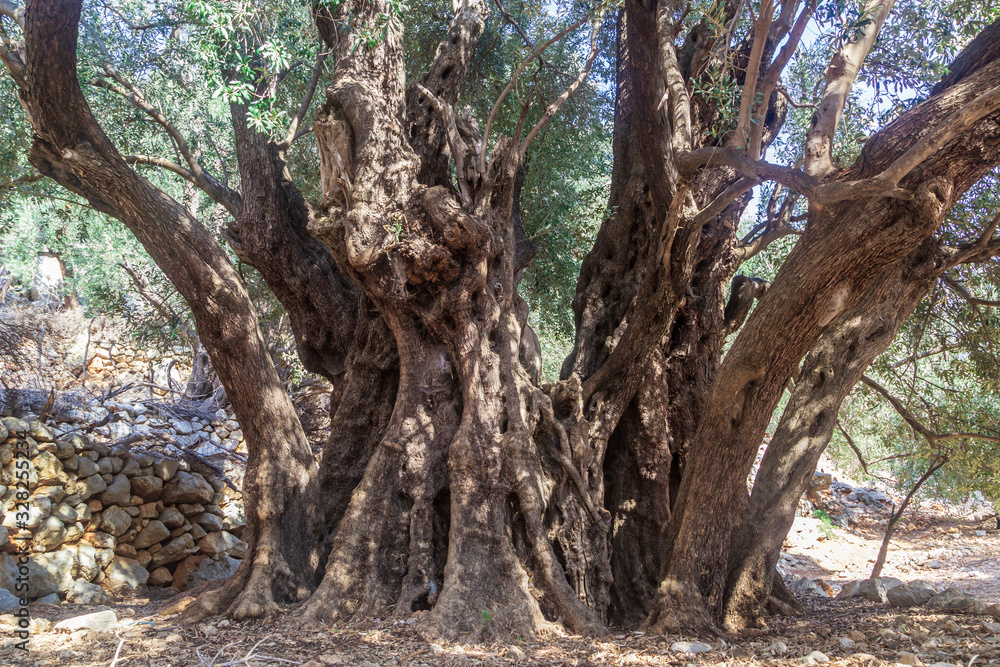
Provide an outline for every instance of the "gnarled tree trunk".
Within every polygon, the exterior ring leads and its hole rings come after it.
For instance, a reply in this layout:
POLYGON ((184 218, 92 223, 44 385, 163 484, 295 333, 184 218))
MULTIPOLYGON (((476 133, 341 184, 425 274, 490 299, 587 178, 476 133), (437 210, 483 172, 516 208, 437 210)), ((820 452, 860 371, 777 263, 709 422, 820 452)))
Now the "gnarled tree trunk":
POLYGON ((86 199, 96 209, 121 220, 139 240, 192 308, 200 337, 229 396, 248 443, 249 454, 244 489, 249 550, 236 574, 222 588, 201 599, 191 615, 227 611, 235 617, 258 616, 277 610, 276 603, 305 599, 316 584, 323 530, 320 518, 314 459, 291 402, 278 379, 259 330, 249 295, 221 247, 186 209, 137 175, 125 162, 103 132, 83 97, 77 78, 76 55, 80 2, 68 0, 53 2, 30 2, 25 15, 25 85, 20 92, 36 135, 29 158, 40 171, 86 199))

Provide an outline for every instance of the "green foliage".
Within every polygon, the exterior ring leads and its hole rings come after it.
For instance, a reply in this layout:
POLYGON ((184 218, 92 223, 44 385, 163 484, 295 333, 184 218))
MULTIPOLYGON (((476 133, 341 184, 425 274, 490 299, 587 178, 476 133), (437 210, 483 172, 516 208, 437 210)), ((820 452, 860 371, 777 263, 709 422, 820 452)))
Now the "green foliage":
POLYGON ((836 528, 828 514, 821 509, 815 509, 812 515, 820 521, 819 530, 827 540, 833 540, 837 538, 836 528))

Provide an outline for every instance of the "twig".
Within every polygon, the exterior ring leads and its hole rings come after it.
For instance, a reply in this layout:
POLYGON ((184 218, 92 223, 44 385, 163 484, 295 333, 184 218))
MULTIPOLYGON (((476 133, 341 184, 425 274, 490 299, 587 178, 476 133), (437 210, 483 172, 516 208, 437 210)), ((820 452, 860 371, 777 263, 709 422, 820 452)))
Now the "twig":
POLYGON ((836 424, 841 433, 857 457, 865 474, 869 473, 868 465, 866 462, 862 453, 855 443, 853 439, 841 423, 839 419, 837 419, 836 424))
POLYGON ((115 667, 118 661, 121 649, 125 642, 127 638, 121 636, 116 633, 120 640, 119 643, 109 667, 115 667))
POLYGON ((556 100, 549 105, 543 115, 529 132, 519 147, 520 154, 523 158, 529 145, 539 131, 545 127, 558 110, 586 79, 589 74, 598 52, 598 46, 597 41, 603 20, 603 12, 600 20, 595 21, 591 34, 589 55, 579 75, 556 100))

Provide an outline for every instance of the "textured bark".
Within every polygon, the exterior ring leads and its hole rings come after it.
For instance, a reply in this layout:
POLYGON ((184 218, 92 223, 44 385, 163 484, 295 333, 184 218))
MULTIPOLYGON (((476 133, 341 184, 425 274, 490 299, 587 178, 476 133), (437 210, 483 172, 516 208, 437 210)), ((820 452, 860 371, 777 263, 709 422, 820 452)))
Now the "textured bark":
POLYGON ((248 128, 246 105, 232 105, 231 113, 242 191, 247 194, 229 227, 230 238, 241 259, 259 271, 265 282, 286 309, 299 357, 306 369, 334 381, 345 372, 345 361, 353 340, 360 291, 339 269, 328 249, 308 233, 308 211, 304 199, 292 182, 286 168, 283 153, 270 137, 248 128))
MULTIPOLYGON (((731 537, 746 500, 742 484, 783 387, 824 329, 848 308, 855 306, 883 269, 907 255, 934 231, 955 200, 999 159, 993 137, 998 131, 995 116, 981 120, 907 176, 900 184, 913 193, 913 200, 867 199, 812 208, 808 227, 732 347, 720 369, 689 458, 669 536, 670 541, 656 607, 648 622, 653 630, 666 632, 689 626, 714 627, 721 618, 731 537), (774 345, 774 332, 780 332, 782 345, 774 345)), ((864 149, 857 163, 841 177, 847 180, 877 174, 917 141, 918 137, 999 80, 1000 66, 994 62, 904 115, 875 136, 864 149)))
POLYGON ((747 509, 733 540, 724 622, 727 629, 735 632, 755 622, 770 595, 782 543, 794 519, 799 500, 806 489, 820 457, 831 438, 841 403, 871 363, 893 340, 900 327, 947 265, 935 240, 928 240, 909 256, 883 272, 858 304, 838 317, 822 335, 804 360, 795 388, 767 449, 756 478, 747 509))
POLYGON ((83 97, 76 75, 76 52, 80 3, 69 1, 28 3, 25 24, 28 84, 20 94, 36 134, 29 158, 38 169, 70 190, 86 198, 95 209, 120 219, 142 244, 187 301, 195 317, 199 335, 230 398, 248 443, 249 454, 244 486, 249 550, 236 574, 223 587, 201 599, 190 615, 227 611, 235 617, 259 616, 277 610, 276 603, 304 599, 315 586, 322 534, 312 453, 290 402, 279 381, 258 328, 251 301, 239 277, 220 246, 187 210, 133 172, 104 134, 83 97))
MULTIPOLYGON (((332 35, 336 21, 320 12, 317 23, 334 51, 336 71, 316 126, 326 201, 310 226, 383 316, 398 346, 400 374, 395 406, 388 425, 338 525, 323 582, 307 606, 307 615, 316 621, 391 612, 404 617, 418 609, 431 608, 419 621, 424 633, 468 641, 532 634, 549 626, 542 609, 579 632, 601 633, 604 627, 570 587, 556 552, 559 529, 548 535, 544 521, 556 475, 573 474, 581 487, 558 511, 567 513, 586 496, 588 469, 581 472, 569 439, 550 400, 533 382, 520 361, 526 308, 515 287, 525 260, 523 237, 514 207, 520 158, 517 141, 501 140, 480 177, 471 180, 473 200, 459 202, 454 186, 434 184, 445 137, 419 115, 436 113, 411 89, 406 100, 399 36, 391 33, 373 49, 353 48, 351 34, 332 35), (538 438, 537 427, 544 422, 549 429, 538 438)), ((439 63, 468 63, 468 54, 455 58, 452 50, 470 51, 481 30, 483 5, 467 2, 460 10, 423 86, 448 111, 458 93, 452 77, 465 79, 461 66, 447 75, 439 63)), ((338 11, 352 13, 354 25, 362 26, 386 9, 378 2, 347 2, 338 11)), ((476 128, 464 123, 460 127, 474 146, 476 128)), ((604 517, 594 509, 584 519, 603 523, 604 517)), ((568 419, 579 417, 569 398, 568 419)))
MULTIPOLYGON (((613 515, 610 557, 614 579, 610 593, 609 620, 633 627, 648 615, 658 581, 666 531, 687 451, 720 360, 725 331, 723 315, 726 288, 738 264, 734 229, 749 198, 748 187, 708 220, 696 215, 740 179, 731 169, 707 168, 695 175, 677 193, 649 188, 647 173, 661 174, 655 181, 669 184, 675 174, 668 168, 670 153, 687 139, 675 129, 688 127, 695 144, 710 140, 703 134, 702 119, 687 120, 682 110, 686 103, 684 88, 670 85, 691 75, 673 54, 672 17, 665 8, 653 12, 634 4, 620 14, 615 122, 613 139, 614 161, 609 207, 614 213, 603 224, 594 247, 585 259, 574 303, 578 331, 574 348, 563 368, 563 378, 573 373, 584 379, 591 445, 603 460, 608 489, 606 505, 613 515), (664 124, 659 108, 663 99, 672 110, 664 124)), ((765 122, 764 140, 769 144, 783 120, 783 106, 775 103, 765 122)), ((704 106, 708 122, 715 122, 704 106)))

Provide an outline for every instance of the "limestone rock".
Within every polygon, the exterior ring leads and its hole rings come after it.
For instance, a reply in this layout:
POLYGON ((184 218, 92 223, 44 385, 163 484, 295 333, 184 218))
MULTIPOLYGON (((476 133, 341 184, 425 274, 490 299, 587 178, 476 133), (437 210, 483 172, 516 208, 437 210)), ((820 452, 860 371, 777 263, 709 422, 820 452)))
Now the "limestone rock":
POLYGON ((172 540, 161 549, 155 552, 151 560, 151 565, 155 568, 181 560, 185 556, 197 550, 195 546, 194 541, 189 534, 184 534, 172 540))
MULTIPOLYGON (((11 611, 16 609, 20 606, 19 602, 19 598, 14 595, 5 589, 0 588, 0 611, 11 611)), ((0 436, 4 433, 0 430, 0 436)))
POLYGON ((925 605, 930 609, 944 611, 952 611, 976 614, 982 612, 988 608, 988 605, 977 598, 967 594, 959 589, 952 587, 933 596, 925 605))
POLYGON ((27 583, 29 587, 26 596, 23 591, 18 591, 16 587, 19 575, 17 559, 9 554, 0 554, 0 587, 5 589, 15 595, 35 599, 57 592, 58 588, 56 579, 43 567, 38 564, 33 558, 29 558, 27 563, 28 575, 22 578, 22 584, 27 583))
POLYGON ((187 588, 192 588, 209 581, 230 577, 235 573, 241 561, 228 556, 224 556, 217 560, 206 558, 200 561, 196 570, 192 572, 187 583, 187 588))
POLYGON ((887 591, 903 584, 901 580, 888 577, 880 577, 875 579, 869 579, 861 582, 857 591, 857 595, 865 598, 873 602, 887 603, 887 591))
POLYGON ((175 477, 164 488, 161 498, 165 503, 175 504, 186 503, 210 503, 214 496, 214 489, 200 474, 178 471, 175 477))
POLYGON ((33 536, 33 542, 36 547, 41 547, 46 550, 50 550, 62 544, 65 538, 65 526, 59 519, 53 516, 49 516, 42 521, 33 536))
POLYGON ((32 462, 38 477, 38 483, 42 485, 65 483, 66 479, 66 474, 63 469, 62 462, 58 459, 56 455, 50 452, 40 452, 32 462))
POLYGON ((102 569, 98 564, 96 558, 96 550, 94 546, 86 542, 79 542, 81 543, 67 546, 67 549, 74 552, 77 571, 77 577, 86 581, 92 581, 102 569))
POLYGON ((100 499, 105 506, 114 505, 128 505, 131 497, 131 488, 129 480, 125 475, 119 474, 114 478, 112 483, 107 488, 100 496, 100 499))
POLYGON ((228 556, 241 557, 245 552, 247 548, 246 544, 228 532, 222 531, 223 532, 212 533, 201 539, 198 544, 200 552, 211 557, 227 555, 228 556))
POLYGON ((181 512, 174 507, 166 507, 160 515, 159 519, 166 527, 171 529, 179 527, 185 523, 185 517, 181 512))
POLYGON ((898 607, 909 607, 924 604, 930 600, 937 593, 934 589, 923 581, 915 581, 899 586, 893 587, 886 592, 887 601, 893 606, 898 607))
POLYGON ((70 632, 82 629, 87 629, 100 632, 113 630, 117 623, 117 618, 114 612, 110 610, 107 610, 70 618, 61 621, 55 625, 55 629, 70 632))
POLYGON ((99 581, 104 575, 103 570, 110 565, 115 555, 113 550, 109 549, 95 549, 95 559, 101 571, 95 578, 95 581, 99 581))
POLYGON ((105 584, 112 592, 119 593, 136 589, 146 584, 149 577, 149 572, 135 560, 119 556, 115 556, 104 572, 106 576, 105 584))
POLYGON ((98 474, 99 468, 96 462, 89 458, 78 455, 76 472, 79 478, 89 477, 98 474))
MULTIPOLYGON (((107 489, 107 485, 99 475, 93 474, 77 481, 76 493, 84 500, 86 500, 97 494, 101 493, 107 489)), ((86 459, 81 459, 81 462, 86 459)))
POLYGON ((170 532, 162 522, 157 520, 154 520, 149 522, 143 530, 139 532, 132 544, 137 549, 144 549, 169 537, 170 532))
POLYGON ((711 651, 712 649, 711 645, 701 642, 691 642, 682 641, 678 642, 674 642, 671 646, 670 649, 675 652, 693 655, 694 654, 711 651))
POLYGON ((36 564, 47 572, 55 583, 57 592, 67 592, 73 584, 73 573, 76 567, 76 553, 67 549, 63 549, 47 553, 35 554, 31 558, 36 564))
POLYGON ((193 517, 192 520, 195 524, 201 527, 208 533, 223 531, 223 519, 214 514, 207 513, 203 513, 193 517))
POLYGON ((178 590, 185 590, 190 587, 190 580, 191 576, 197 569, 202 562, 210 561, 207 556, 201 555, 191 555, 178 562, 174 571, 172 585, 178 590))
POLYGON ((83 536, 83 540, 99 549, 111 549, 113 550, 116 545, 116 541, 114 536, 103 532, 89 532, 83 536))
POLYGON ((73 507, 66 503, 59 503, 52 511, 52 516, 58 519, 65 524, 73 524, 79 519, 79 515, 73 507))
POLYGON ((29 425, 28 435, 39 442, 50 442, 54 441, 55 437, 53 430, 46 425, 38 421, 32 421, 29 425))
POLYGON ((163 488, 163 480, 158 477, 152 476, 138 476, 131 479, 131 493, 140 497, 145 501, 154 501, 160 498, 163 488))
POLYGON ((151 572, 147 581, 147 586, 156 586, 160 587, 165 586, 171 583, 173 576, 167 568, 161 566, 151 572))
POLYGON ((116 537, 125 533, 131 525, 131 517, 121 507, 113 506, 101 512, 101 528, 116 537))
POLYGON ((105 604, 110 602, 110 598, 102 587, 82 580, 77 580, 68 592, 66 597, 67 601, 75 604, 88 605, 105 604))
POLYGON ((175 460, 165 459, 161 459, 152 464, 153 466, 154 474, 165 482, 172 480, 175 475, 178 471, 180 466, 180 462, 175 460))

